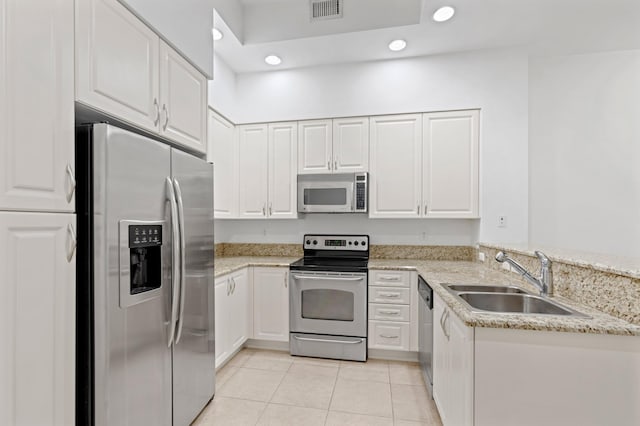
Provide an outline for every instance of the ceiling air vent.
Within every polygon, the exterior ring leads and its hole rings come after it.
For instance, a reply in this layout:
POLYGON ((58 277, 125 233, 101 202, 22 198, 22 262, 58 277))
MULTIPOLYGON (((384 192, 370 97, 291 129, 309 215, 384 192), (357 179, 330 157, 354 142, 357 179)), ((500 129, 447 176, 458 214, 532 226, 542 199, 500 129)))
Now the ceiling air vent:
POLYGON ((343 4, 344 0, 310 0, 311 12, 311 21, 323 20, 330 19, 342 18, 343 14, 343 4))

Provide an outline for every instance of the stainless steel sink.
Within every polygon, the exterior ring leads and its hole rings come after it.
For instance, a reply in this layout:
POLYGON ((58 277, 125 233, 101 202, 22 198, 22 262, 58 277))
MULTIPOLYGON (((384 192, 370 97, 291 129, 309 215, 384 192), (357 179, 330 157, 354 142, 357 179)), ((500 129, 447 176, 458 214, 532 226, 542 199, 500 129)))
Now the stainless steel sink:
POLYGON ((445 287, 454 292, 478 292, 501 293, 512 293, 527 294, 527 291, 515 286, 490 285, 482 284, 445 284, 445 287))
POLYGON ((527 294, 490 293, 470 292, 462 292, 455 294, 474 311, 479 312, 506 313, 533 314, 560 315, 565 316, 584 317, 588 316, 543 297, 527 294))

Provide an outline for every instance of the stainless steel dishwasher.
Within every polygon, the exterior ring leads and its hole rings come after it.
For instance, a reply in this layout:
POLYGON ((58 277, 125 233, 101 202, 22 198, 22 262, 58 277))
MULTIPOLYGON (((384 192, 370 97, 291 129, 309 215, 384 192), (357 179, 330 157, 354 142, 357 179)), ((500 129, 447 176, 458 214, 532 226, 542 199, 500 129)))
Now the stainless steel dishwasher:
POLYGON ((422 276, 418 276, 418 291, 420 296, 419 301, 419 359, 425 383, 427 387, 430 396, 433 398, 433 377, 432 368, 433 346, 433 290, 422 276))

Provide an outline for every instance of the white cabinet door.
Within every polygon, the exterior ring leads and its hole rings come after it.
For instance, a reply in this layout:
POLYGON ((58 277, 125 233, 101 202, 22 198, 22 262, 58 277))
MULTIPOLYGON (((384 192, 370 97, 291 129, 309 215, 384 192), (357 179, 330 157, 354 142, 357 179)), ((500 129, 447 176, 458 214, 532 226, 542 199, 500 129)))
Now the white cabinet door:
POLYGON ((239 139, 239 218, 265 218, 267 214, 268 176, 268 133, 266 124, 258 125, 243 125, 238 127, 239 139))
POLYGON ((118 117, 144 129, 157 132, 159 120, 159 37, 116 0, 76 0, 76 100, 102 111, 118 117))
POLYGON ((231 312, 229 302, 230 287, 228 274, 215 280, 215 364, 216 368, 222 364, 231 354, 229 331, 230 315, 231 312))
POLYGON ((230 277, 231 289, 230 293, 231 301, 229 305, 231 309, 228 317, 230 321, 229 327, 230 333, 230 349, 232 353, 241 347, 247 339, 249 334, 249 319, 250 315, 249 310, 249 287, 248 270, 246 268, 238 272, 232 273, 230 277))
POLYGON ((369 169, 369 118, 355 118, 333 119, 333 165, 334 172, 344 173, 347 172, 367 172, 369 169))
POLYGON ((370 133, 371 137, 370 152, 370 166, 371 170, 369 196, 369 218, 414 218, 420 216, 421 207, 421 146, 422 118, 420 114, 370 117, 370 133))
POLYGON ((446 319, 445 328, 449 336, 448 343, 449 371, 448 375, 450 384, 448 421, 456 425, 473 425, 474 385, 474 355, 473 351, 474 345, 473 329, 465 325, 450 311, 446 319))
POLYGON ((450 373, 448 350, 448 343, 443 324, 445 313, 445 307, 443 301, 434 292, 433 327, 433 356, 432 360, 433 378, 433 398, 437 405, 443 424, 452 424, 448 418, 448 411, 446 406, 449 397, 450 379, 449 375, 450 373))
POLYGON ((272 268, 254 268, 253 275, 254 307, 254 321, 253 334, 255 339, 278 341, 289 341, 289 309, 288 268, 272 268))
POLYGON ((209 109, 209 129, 208 133, 209 145, 207 152, 208 154, 208 161, 214 163, 214 208, 216 218, 232 218, 237 217, 238 211, 238 176, 237 172, 238 160, 238 149, 237 136, 235 126, 213 111, 209 109))
POLYGON ((268 125, 269 142, 268 146, 268 159, 269 173, 268 184, 269 188, 268 193, 269 204, 268 209, 268 217, 273 218, 297 218, 297 123, 274 123, 268 125))
POLYGON ((74 243, 67 227, 76 227, 74 214, 18 213, 0 212, 0 302, 0 373, 0 425, 73 425, 75 420, 75 259, 71 252, 74 243))
POLYGON ((479 115, 477 110, 423 114, 423 214, 427 217, 460 218, 478 218, 478 122, 479 115))
POLYGON ((56 0, 33 2, 18 0, 0 0, 0 170, 0 209, 74 212, 76 200, 72 199, 74 158, 74 111, 73 94, 74 70, 73 34, 74 17, 73 0, 56 0))
POLYGON ((160 133, 164 136, 169 138, 188 148, 206 154, 207 142, 207 80, 203 75, 174 50, 161 41, 160 46, 160 133))
POLYGON ((332 138, 332 120, 313 120, 311 121, 302 121, 298 123, 298 136, 299 140, 298 147, 298 174, 324 173, 332 173, 333 169, 332 138))

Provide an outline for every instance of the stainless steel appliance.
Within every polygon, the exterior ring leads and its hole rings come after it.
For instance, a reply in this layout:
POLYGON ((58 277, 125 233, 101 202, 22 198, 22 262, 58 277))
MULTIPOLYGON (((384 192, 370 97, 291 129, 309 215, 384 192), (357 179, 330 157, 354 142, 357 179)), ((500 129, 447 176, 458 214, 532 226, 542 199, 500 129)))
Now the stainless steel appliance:
POLYGON ((290 265, 290 354, 296 355, 362 361, 367 360, 367 277, 369 250, 369 237, 365 235, 304 235, 304 257, 290 265))
POLYGON ((418 309, 419 321, 419 351, 418 355, 425 383, 427 387, 430 396, 432 397, 433 393, 433 375, 432 371, 433 349, 433 291, 424 278, 419 275, 418 280, 419 305, 418 309))
POLYGON ((214 330, 213 174, 211 165, 191 155, 149 138, 106 124, 96 124, 77 127, 76 139, 78 236, 77 287, 77 378, 76 425, 189 425, 213 396, 215 383, 214 330))
POLYGON ((303 213, 366 213, 368 208, 368 173, 345 173, 343 174, 320 174, 298 175, 298 212, 303 213))

